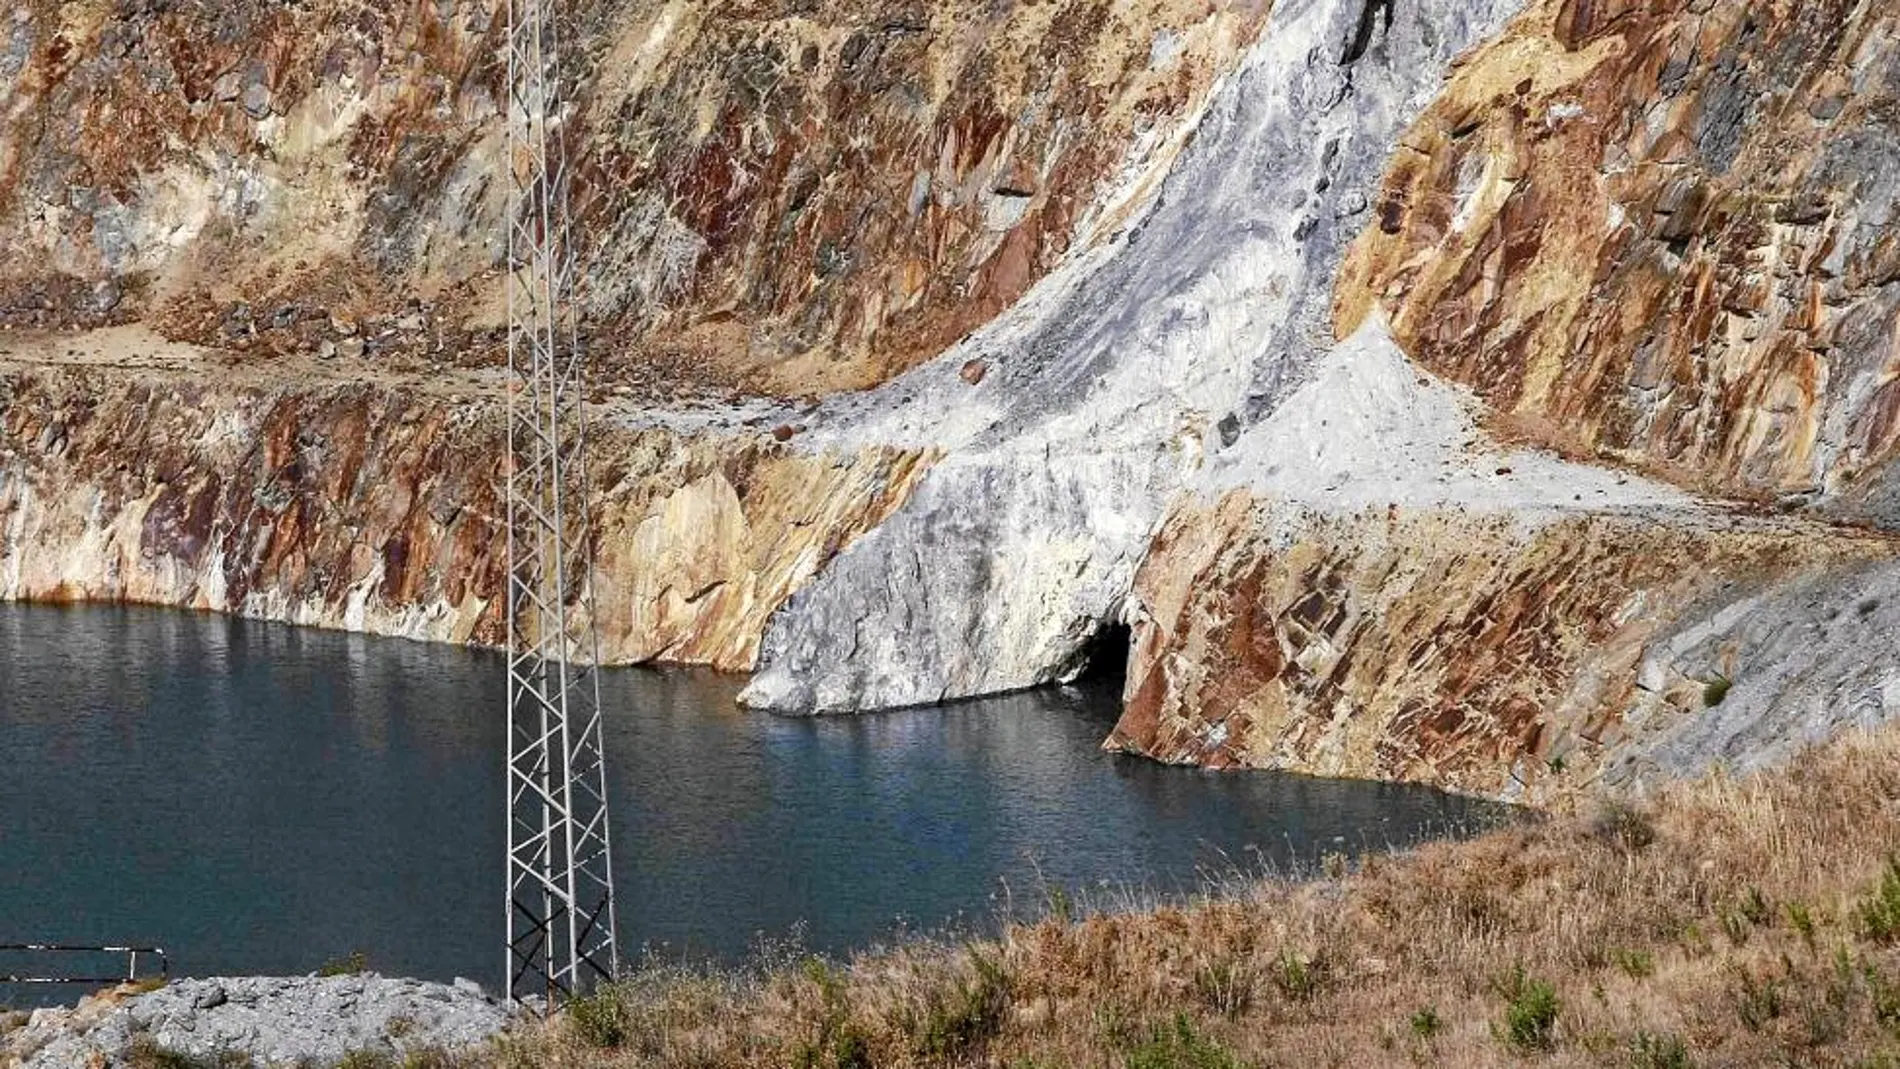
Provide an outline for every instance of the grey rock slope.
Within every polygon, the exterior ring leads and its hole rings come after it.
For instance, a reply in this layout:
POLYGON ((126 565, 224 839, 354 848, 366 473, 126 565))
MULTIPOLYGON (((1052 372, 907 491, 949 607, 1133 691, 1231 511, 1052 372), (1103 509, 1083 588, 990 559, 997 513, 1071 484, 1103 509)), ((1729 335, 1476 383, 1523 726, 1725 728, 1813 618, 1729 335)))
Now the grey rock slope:
POLYGON ((1649 646, 1639 672, 1636 700, 1622 718, 1630 733, 1606 764, 1603 780, 1610 786, 1636 791, 1717 766, 1741 775, 1793 759, 1804 748, 1852 730, 1875 728, 1900 711, 1900 666, 1892 655, 1893 636, 1900 633, 1900 565, 1881 562, 1814 573, 1780 586, 1733 590, 1703 606, 1649 646), (1720 699, 1691 718, 1672 715, 1665 697, 1670 686, 1720 679, 1720 699))
POLYGON ((1276 6, 1259 44, 1217 95, 1156 196, 1130 223, 1055 273, 1012 310, 932 363, 872 394, 827 405, 806 448, 890 442, 936 446, 948 452, 903 510, 853 546, 778 613, 768 631, 747 703, 792 713, 900 706, 1045 684, 1074 674, 1091 639, 1120 617, 1142 555, 1170 501, 1247 425, 1275 409, 1329 344, 1324 320, 1342 248, 1366 222, 1367 196, 1406 125, 1436 91, 1453 57, 1494 29, 1516 6, 1509 0, 1435 0, 1394 6, 1350 0, 1289 0, 1276 6), (972 359, 993 369, 974 390, 957 373, 972 359))

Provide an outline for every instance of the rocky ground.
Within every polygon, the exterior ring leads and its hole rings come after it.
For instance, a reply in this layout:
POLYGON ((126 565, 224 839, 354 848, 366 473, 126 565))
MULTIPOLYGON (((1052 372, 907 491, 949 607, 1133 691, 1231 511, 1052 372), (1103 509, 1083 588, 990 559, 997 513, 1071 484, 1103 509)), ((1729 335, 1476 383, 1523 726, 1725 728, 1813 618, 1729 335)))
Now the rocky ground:
POLYGON ((147 992, 129 988, 97 995, 70 1009, 41 1009, 0 1033, 0 1065, 12 1069, 149 1069, 166 1064, 190 1065, 329 1066, 354 1056, 400 1064, 402 1059, 463 1050, 483 1044, 511 1024, 515 1015, 468 980, 449 985, 360 974, 330 977, 183 979, 147 992))

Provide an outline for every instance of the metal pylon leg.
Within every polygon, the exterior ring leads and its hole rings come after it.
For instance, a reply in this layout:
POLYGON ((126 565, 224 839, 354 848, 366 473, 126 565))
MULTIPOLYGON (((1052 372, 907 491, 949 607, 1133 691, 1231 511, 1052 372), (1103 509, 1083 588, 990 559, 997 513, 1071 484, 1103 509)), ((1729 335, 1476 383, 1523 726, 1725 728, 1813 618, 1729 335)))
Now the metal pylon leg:
POLYGON ((507 992, 511 998, 541 997, 549 1010, 619 970, 597 665, 598 647, 591 607, 591 553, 585 472, 585 366, 569 292, 572 274, 556 24, 551 2, 507 0, 509 99, 507 104, 509 365, 507 486, 509 577, 507 597, 508 674, 507 992))

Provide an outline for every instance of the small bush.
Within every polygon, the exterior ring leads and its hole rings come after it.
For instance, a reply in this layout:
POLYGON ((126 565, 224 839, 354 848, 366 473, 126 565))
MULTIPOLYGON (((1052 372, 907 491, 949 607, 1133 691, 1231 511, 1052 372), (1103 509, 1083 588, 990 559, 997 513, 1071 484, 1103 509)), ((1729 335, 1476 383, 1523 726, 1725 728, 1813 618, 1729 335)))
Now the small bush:
POLYGON ((1630 1064, 1633 1069, 1694 1069, 1685 1040, 1672 1034, 1655 1034, 1644 1031, 1637 1033, 1630 1043, 1630 1064))
POLYGON ((1863 939, 1882 944, 1900 943, 1900 858, 1889 860, 1879 886, 1854 911, 1854 929, 1863 939))
POLYGON ((1274 965, 1273 978, 1275 985, 1289 1001, 1298 1002, 1310 1001, 1317 993, 1320 985, 1322 966, 1317 959, 1284 950, 1274 965))
POLYGON ((1773 912, 1765 897, 1758 887, 1749 886, 1737 909, 1745 920, 1758 927, 1765 927, 1773 916, 1773 912))
POLYGON ((1076 912, 1074 900, 1065 888, 1056 884, 1049 884, 1045 890, 1047 915, 1059 923, 1066 925, 1074 922, 1076 912))
POLYGON ((1705 707, 1714 708, 1722 703, 1732 688, 1733 682, 1728 676, 1718 672, 1705 682, 1702 696, 1705 707))
POLYGON ((587 1045, 596 1049, 615 1049, 625 1043, 627 1036, 627 1010, 612 987, 604 986, 592 994, 575 998, 565 1008, 566 1016, 576 1035, 587 1045))
POLYGON ((1771 978, 1757 979, 1745 970, 1738 970, 1738 982, 1730 993, 1737 1016, 1745 1028, 1752 1032, 1759 1032, 1771 1021, 1781 1016, 1783 1007, 1779 982, 1771 978))
POLYGON ((1257 987, 1257 973, 1252 965, 1237 958, 1224 958, 1197 970, 1192 979, 1192 987, 1197 1000, 1210 1009, 1224 1016, 1235 1017, 1245 1013, 1253 1005, 1257 987))
POLYGON ((1603 806, 1596 814, 1590 825, 1591 833, 1600 840, 1628 852, 1640 850, 1654 843, 1657 837, 1653 822, 1647 814, 1626 803, 1613 801, 1603 806))
POLYGON ((1414 1035, 1423 1040, 1429 1041, 1442 1032, 1445 1025, 1434 1007, 1426 1006, 1414 1012, 1410 1018, 1410 1028, 1414 1035))
POLYGON ((851 1019, 851 1008, 847 988, 847 978, 843 971, 821 958, 810 958, 804 964, 805 977, 818 988, 820 1004, 815 1037, 796 1046, 792 1058, 793 1069, 872 1069, 874 1063, 869 1038, 851 1019))
POLYGON ((1862 968, 1874 1018, 1879 1024, 1900 1040, 1900 982, 1890 980, 1871 963, 1862 968))
POLYGON ((999 1032, 1005 1020, 1009 1002, 1009 981, 1002 965, 973 950, 968 955, 975 971, 975 978, 957 981, 947 992, 933 992, 920 1022, 913 1026, 915 1043, 921 1054, 941 1058, 957 1058, 987 1042, 999 1032))
POLYGON ((1655 973, 1654 955, 1646 951, 1630 949, 1618 949, 1612 952, 1612 957, 1618 967, 1627 975, 1633 979, 1647 979, 1655 973))
POLYGON ((1242 1069, 1243 1063, 1234 1055, 1218 1044, 1199 1035, 1185 1014, 1177 1015, 1171 1027, 1156 1028, 1147 1039, 1130 1050, 1125 1059, 1126 1069, 1242 1069))
POLYGON ((1815 921, 1811 911, 1806 905, 1799 903, 1789 903, 1785 909, 1790 926, 1800 935, 1811 950, 1815 948, 1815 921))
POLYGON ((1505 1012, 1503 1038, 1508 1046, 1522 1052, 1548 1051, 1554 1046, 1556 1025, 1560 1004, 1554 987, 1545 981, 1526 977, 1520 969, 1507 983, 1505 989, 1508 1000, 1505 1012))
POLYGON ((832 1064, 835 1069, 873 1069, 874 1064, 868 1038, 856 1027, 848 1023, 840 1028, 832 1044, 832 1064))
POLYGON ((367 956, 361 950, 353 951, 344 957, 328 960, 317 969, 317 976, 326 978, 361 974, 367 972, 369 968, 367 956))
POLYGON ((397 1069, 397 1063, 389 1054, 379 1051, 359 1050, 347 1053, 336 1065, 334 1069, 397 1069))

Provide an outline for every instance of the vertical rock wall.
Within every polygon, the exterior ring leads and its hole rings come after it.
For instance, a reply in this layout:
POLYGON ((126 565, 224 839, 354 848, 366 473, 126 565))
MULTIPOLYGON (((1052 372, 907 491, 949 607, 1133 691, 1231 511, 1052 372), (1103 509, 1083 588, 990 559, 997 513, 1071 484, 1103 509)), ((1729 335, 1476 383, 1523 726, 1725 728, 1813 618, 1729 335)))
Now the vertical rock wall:
MULTIPOLYGON (((618 0, 574 7, 565 70, 586 323, 606 368, 623 380, 760 388, 794 397, 872 385, 929 357, 1009 304, 1105 222, 1101 193, 1169 141, 1261 25, 1264 0, 996 3, 955 0, 618 0)), ((176 338, 289 355, 329 343, 355 356, 421 351, 457 362, 486 359, 500 314, 502 28, 493 3, 226 2, 211 4, 21 0, 0 27, 0 237, 11 253, 0 269, 0 321, 35 326, 144 319, 176 338)))
POLYGON ((829 710, 917 703, 1048 683, 1070 674, 1099 628, 1122 619, 1135 569, 1170 500, 1250 420, 1275 405, 1322 349, 1334 265, 1367 211, 1367 193, 1396 140, 1455 56, 1495 26, 1507 4, 1429 3, 1367 11, 1339 0, 1288 0, 1275 6, 1256 49, 1224 85, 1150 207, 1107 247, 1073 259, 1014 308, 939 359, 871 397, 829 403, 814 442, 886 440, 939 446, 947 453, 903 510, 837 561, 774 619, 747 701, 779 710, 829 710), (974 363, 989 370, 974 388, 959 374, 974 363))
MULTIPOLYGON (((499 490, 506 429, 493 374, 363 384, 316 361, 245 367, 127 328, 59 342, 60 360, 42 346, 26 362, 0 361, 0 599, 149 602, 430 640, 500 642, 506 535, 499 490)), ((851 454, 793 454, 765 432, 710 418, 687 430, 629 418, 608 408, 593 444, 592 488, 598 565, 595 590, 604 658, 613 662, 663 660, 748 670, 766 621, 790 593, 905 499, 930 463, 919 451, 870 449, 851 454)))
POLYGON ((1541 0, 1460 68, 1394 156, 1376 200, 1376 224, 1364 230, 1339 287, 1339 331, 1350 334, 1372 307, 1385 310, 1402 345, 1425 366, 1473 387, 1496 409, 1499 428, 1580 456, 1613 458, 1710 493, 1757 499, 1834 497, 1849 515, 1888 517, 1900 370, 1900 241, 1892 225, 1900 186, 1900 31, 1890 7, 1847 0, 1768 4, 1541 0))

